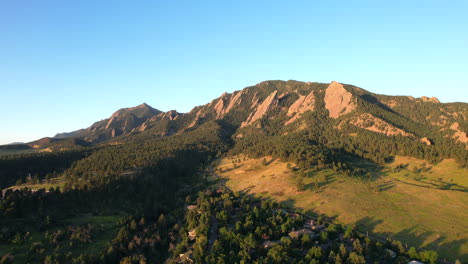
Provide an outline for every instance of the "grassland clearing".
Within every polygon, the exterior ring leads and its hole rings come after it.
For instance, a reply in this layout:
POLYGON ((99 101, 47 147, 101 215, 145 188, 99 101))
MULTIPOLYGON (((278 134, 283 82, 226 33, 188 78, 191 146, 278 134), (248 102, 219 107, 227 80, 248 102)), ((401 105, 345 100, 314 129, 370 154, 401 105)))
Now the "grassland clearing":
POLYGON ((51 188, 60 188, 62 191, 66 181, 65 178, 61 177, 56 177, 58 178, 54 178, 47 180, 43 180, 39 183, 26 183, 12 186, 4 190, 11 189, 15 190, 18 189, 27 188, 36 191, 40 189, 44 189, 47 191, 51 188))
POLYGON ((461 168, 452 160, 445 160, 436 165, 427 164, 423 166, 424 161, 402 157, 396 157, 395 161, 382 169, 371 173, 375 176, 371 181, 365 181, 338 174, 331 170, 324 170, 316 172, 309 172, 303 179, 304 191, 299 191, 297 187, 297 174, 284 163, 266 156, 267 164, 261 159, 249 159, 243 156, 221 159, 216 168, 217 174, 228 187, 236 191, 243 191, 265 197, 270 197, 290 207, 302 209, 311 214, 322 214, 344 224, 356 224, 361 231, 367 231, 383 238, 389 237, 403 241, 420 248, 436 249, 445 257, 457 257, 466 261, 468 256, 468 193, 466 193, 468 173, 465 169, 461 168), (445 184, 451 184, 448 189, 441 188, 445 184), (402 168, 396 169, 400 164, 406 164, 402 168), (418 171, 422 166, 427 169, 418 171))

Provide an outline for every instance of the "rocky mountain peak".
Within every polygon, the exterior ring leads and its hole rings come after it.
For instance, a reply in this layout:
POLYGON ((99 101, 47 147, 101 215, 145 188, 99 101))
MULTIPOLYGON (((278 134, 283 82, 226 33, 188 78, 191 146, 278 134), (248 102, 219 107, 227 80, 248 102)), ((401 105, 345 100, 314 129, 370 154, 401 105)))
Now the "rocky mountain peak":
POLYGON ((435 97, 429 97, 431 98, 424 96, 423 95, 420 99, 424 102, 436 103, 440 103, 440 101, 435 97))
POLYGON ((325 106, 328 111, 331 118, 336 118, 342 115, 348 114, 353 111, 356 107, 356 102, 351 93, 345 89, 341 83, 334 81, 333 80, 326 89, 325 96, 325 106))

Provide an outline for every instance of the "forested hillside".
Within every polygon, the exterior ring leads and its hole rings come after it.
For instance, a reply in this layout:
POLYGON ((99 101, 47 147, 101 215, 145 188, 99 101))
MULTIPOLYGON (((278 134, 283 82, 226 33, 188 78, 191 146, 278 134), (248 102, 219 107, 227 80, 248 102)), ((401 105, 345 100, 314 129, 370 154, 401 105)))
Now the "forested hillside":
MULTIPOLYGON (((185 256, 197 263, 312 263, 403 263, 412 258, 436 264, 436 251, 400 246, 399 242, 371 240, 331 221, 319 224, 324 232, 313 232, 293 238, 288 235, 304 226, 306 216, 279 213, 282 209, 271 201, 263 201, 227 190, 204 192, 213 182, 207 179, 213 176, 213 164, 222 158, 243 155, 249 158, 262 158, 267 156, 292 165, 298 176, 298 186, 312 173, 329 171, 363 182, 371 182, 386 176, 382 172, 398 157, 410 157, 424 160, 427 165, 413 169, 416 174, 445 160, 453 161, 460 170, 468 164, 467 138, 468 118, 468 103, 442 104, 436 98, 377 95, 353 86, 333 82, 329 84, 291 81, 267 81, 220 97, 187 113, 162 112, 145 104, 117 111, 110 117, 82 130, 15 146, 2 146, 0 154, 0 186, 3 190, 0 202, 0 254, 4 263, 160 263, 169 258, 174 261, 184 256, 178 255, 193 251, 185 256), (196 239, 187 238, 187 232, 195 228, 198 234, 196 239), (192 203, 203 210, 185 210, 192 203), (396 253, 398 257, 393 259, 386 249, 396 253), (257 215, 251 215, 250 209, 260 211, 257 215), (268 248, 261 243, 272 241, 268 248), (198 201, 194 198, 200 190, 198 201)), ((438 184, 446 191, 466 192, 467 185, 448 182, 442 177, 438 184)), ((456 258, 465 259, 468 252, 442 256, 453 263, 456 258)), ((400 169, 407 169, 402 163, 400 169)))

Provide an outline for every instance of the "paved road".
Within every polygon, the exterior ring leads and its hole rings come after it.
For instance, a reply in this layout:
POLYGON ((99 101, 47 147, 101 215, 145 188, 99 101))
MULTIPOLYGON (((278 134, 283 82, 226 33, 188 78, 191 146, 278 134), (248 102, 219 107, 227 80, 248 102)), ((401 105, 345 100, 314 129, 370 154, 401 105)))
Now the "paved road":
POLYGON ((212 250, 211 249, 213 245, 214 241, 218 239, 218 235, 217 230, 218 226, 218 222, 216 218, 217 217, 212 216, 211 218, 211 222, 209 238, 208 245, 208 250, 212 250))

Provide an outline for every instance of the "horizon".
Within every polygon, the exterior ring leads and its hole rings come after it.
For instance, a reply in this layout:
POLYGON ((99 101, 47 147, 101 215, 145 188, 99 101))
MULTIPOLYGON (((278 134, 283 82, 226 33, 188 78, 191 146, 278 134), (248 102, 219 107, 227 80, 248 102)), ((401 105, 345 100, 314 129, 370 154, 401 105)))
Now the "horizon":
POLYGON ((293 80, 329 83, 333 80, 357 86, 373 93, 392 95, 437 97, 441 102, 468 102, 467 84, 468 56, 468 20, 464 14, 468 8, 468 2, 452 1, 448 4, 428 1, 378 3, 362 1, 357 3, 342 2, 324 3, 295 2, 288 5, 261 1, 253 3, 243 1, 235 4, 212 2, 175 4, 161 1, 146 1, 138 5, 85 1, 71 4, 54 0, 38 3, 0 3, 0 29, 3 33, 0 43, 0 85, 2 92, 0 110, 3 114, 0 145, 16 142, 27 142, 91 126, 94 122, 105 119, 118 109, 135 106, 144 102, 161 111, 177 110, 184 113, 196 106, 205 104, 226 92, 231 93, 267 80, 293 80))

